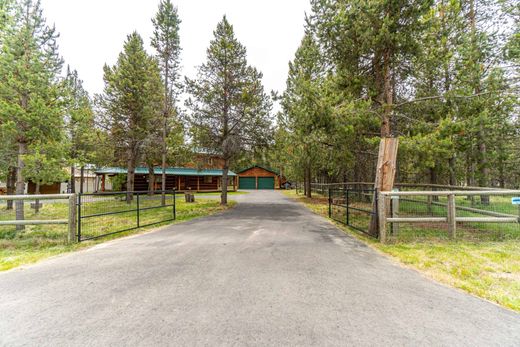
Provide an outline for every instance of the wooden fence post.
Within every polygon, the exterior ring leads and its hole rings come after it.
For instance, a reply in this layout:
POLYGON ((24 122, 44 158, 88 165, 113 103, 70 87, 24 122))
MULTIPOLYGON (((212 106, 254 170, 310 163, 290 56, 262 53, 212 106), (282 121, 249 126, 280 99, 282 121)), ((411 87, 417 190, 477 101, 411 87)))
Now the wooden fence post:
POLYGON ((383 192, 379 192, 378 197, 378 204, 377 202, 378 210, 378 216, 379 234, 379 238, 381 243, 386 243, 386 196, 381 193, 383 192))
POLYGON ((453 194, 449 194, 448 197, 448 203, 447 207, 448 209, 447 213, 448 227, 448 233, 450 238, 455 238, 456 234, 456 214, 455 195, 453 194))
POLYGON ((69 243, 73 242, 76 238, 76 194, 71 194, 69 197, 69 204, 68 225, 68 241, 69 243))

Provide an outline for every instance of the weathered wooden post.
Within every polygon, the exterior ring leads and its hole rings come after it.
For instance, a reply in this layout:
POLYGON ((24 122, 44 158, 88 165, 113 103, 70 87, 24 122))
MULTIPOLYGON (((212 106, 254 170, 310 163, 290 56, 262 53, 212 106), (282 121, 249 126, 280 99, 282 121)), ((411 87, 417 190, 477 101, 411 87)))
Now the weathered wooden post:
POLYGON ((384 192, 378 192, 377 200, 378 214, 379 238, 380 242, 382 243, 386 243, 386 196, 382 193, 384 192))
MULTIPOLYGON (((380 192, 391 191, 393 187, 395 177, 398 146, 398 138, 392 137, 381 138, 379 149, 374 188, 376 192, 380 192)), ((370 221, 368 233, 372 235, 376 235, 378 228, 378 223, 376 206, 375 201, 378 197, 374 195, 373 212, 372 217, 370 221)))
POLYGON ((188 188, 187 192, 186 190, 185 193, 185 202, 187 203, 191 203, 195 202, 194 194, 191 192, 191 188, 188 188))
POLYGON ((76 194, 71 194, 69 197, 69 204, 68 225, 68 242, 70 243, 75 241, 76 239, 76 225, 77 221, 76 214, 76 194))
POLYGON ((448 197, 448 203, 447 207, 448 209, 447 213, 448 229, 448 233, 450 238, 455 238, 456 234, 456 214, 455 195, 453 194, 449 194, 448 197))

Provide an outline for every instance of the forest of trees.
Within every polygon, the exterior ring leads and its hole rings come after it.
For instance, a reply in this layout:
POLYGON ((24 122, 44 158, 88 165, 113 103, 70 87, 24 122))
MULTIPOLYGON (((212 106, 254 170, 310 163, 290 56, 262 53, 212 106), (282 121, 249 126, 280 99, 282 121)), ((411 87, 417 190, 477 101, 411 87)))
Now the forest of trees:
POLYGON ((275 141, 276 150, 262 154, 273 166, 284 168, 288 176, 308 181, 333 182, 374 182, 380 137, 399 137, 400 142, 397 166, 397 181, 404 182, 480 186, 518 187, 520 183, 520 123, 518 110, 520 54, 520 2, 504 0, 411 0, 387 1, 311 0, 312 10, 306 18, 305 35, 290 65, 286 89, 279 97, 283 110, 279 113, 275 141))
MULTIPOLYGON (((6 182, 8 194, 23 193, 24 183, 30 180, 40 185, 65 179, 87 164, 99 166, 125 166, 128 170, 126 188, 132 191, 135 168, 143 165, 149 168, 181 165, 190 159, 193 148, 202 148, 222 156, 225 162, 222 188, 227 186, 227 172, 255 163, 278 169, 291 181, 323 182, 374 181, 378 142, 383 137, 400 137, 396 181, 478 186, 518 187, 520 183, 520 123, 518 110, 520 51, 520 4, 514 0, 384 0, 366 1, 338 0, 311 0, 311 12, 306 15, 305 34, 293 59, 289 64, 286 90, 267 93, 261 83, 262 73, 248 63, 245 46, 237 40, 233 27, 224 15, 208 44, 206 59, 193 80, 180 75, 182 40, 179 34, 181 16, 170 0, 162 0, 151 22, 154 29, 150 42, 152 53, 145 50, 145 39, 136 32, 128 34, 115 65, 104 67, 104 91, 98 95, 88 95, 76 71, 65 64, 58 51, 59 34, 46 22, 39 0, 0 0, 0 181, 6 182), (280 110, 273 116, 273 103, 278 103, 280 110)), ((22 205, 16 207, 18 219, 23 219, 22 205)), ((228 202, 224 191, 221 203, 228 202)))

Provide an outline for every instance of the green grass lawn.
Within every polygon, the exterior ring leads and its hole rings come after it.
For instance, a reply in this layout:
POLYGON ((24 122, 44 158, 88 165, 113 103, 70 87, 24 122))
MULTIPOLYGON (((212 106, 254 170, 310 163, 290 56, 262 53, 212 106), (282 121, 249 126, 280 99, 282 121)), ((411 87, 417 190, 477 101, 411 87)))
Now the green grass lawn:
MULTIPOLYGON (((0 226, 0 272, 25 264, 32 263, 45 258, 62 253, 72 251, 112 239, 148 230, 169 224, 180 222, 222 211, 235 205, 234 201, 228 202, 228 207, 220 206, 219 201, 214 199, 196 199, 196 203, 186 203, 181 199, 177 198, 176 211, 177 217, 175 221, 167 221, 154 225, 122 232, 95 240, 67 244, 67 225, 31 225, 21 232, 16 230, 14 226, 0 226)), ((117 214, 83 219, 82 235, 86 237, 99 235, 108 232, 130 228, 136 225, 136 212, 126 212, 117 214)), ((109 212, 124 211, 135 207, 135 200, 129 205, 118 199, 111 198, 101 201, 83 201, 82 212, 83 216, 109 212)), ((64 202, 43 202, 43 207, 36 215, 27 202, 25 209, 26 219, 67 219, 68 205, 64 202)), ((140 214, 140 225, 143 225, 172 218, 173 212, 171 207, 160 207, 162 208, 142 210, 140 214)), ((140 208, 159 206, 160 200, 148 198, 144 196, 140 198, 140 208)), ((0 220, 14 220, 14 212, 5 210, 5 204, 0 207, 0 220)))
MULTIPOLYGON (((372 246, 374 248, 389 255, 406 265, 416 269, 439 282, 461 289, 514 310, 520 312, 520 237, 517 224, 515 228, 508 224, 499 232, 492 229, 490 237, 483 237, 487 230, 483 229, 475 231, 460 230, 457 239, 450 240, 442 226, 436 227, 416 227, 412 224, 402 224, 399 233, 399 237, 394 237, 389 244, 381 244, 376 240, 334 221, 339 228, 372 246), (480 236, 475 238, 475 232, 480 236)), ((328 217, 328 203, 326 197, 319 197, 308 199, 296 194, 294 190, 283 192, 288 196, 298 200, 317 214, 328 217)), ((504 198, 503 209, 515 212, 504 198)), ((420 209, 420 204, 413 207, 420 209)))

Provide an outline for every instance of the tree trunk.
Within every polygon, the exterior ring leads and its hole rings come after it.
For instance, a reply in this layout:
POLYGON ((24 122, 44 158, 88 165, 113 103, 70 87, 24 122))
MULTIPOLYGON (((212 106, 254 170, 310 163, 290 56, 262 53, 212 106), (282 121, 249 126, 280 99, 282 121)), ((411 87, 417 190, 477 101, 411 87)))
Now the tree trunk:
POLYGON ((449 185, 455 186, 456 184, 457 186, 456 173, 456 160, 455 156, 451 156, 449 160, 449 185))
POLYGON ((163 123, 162 142, 162 170, 161 179, 162 177, 161 186, 161 205, 165 206, 166 202, 166 197, 165 193, 166 187, 166 125, 167 121, 165 116, 164 125, 163 123))
MULTIPOLYGON (((390 191, 393 189, 396 169, 396 161, 398 149, 398 138, 386 137, 388 138, 382 138, 379 147, 377 164, 376 169, 376 174, 374 182, 374 196, 372 206, 372 210, 373 212, 370 221, 368 232, 372 235, 376 236, 379 232, 379 226, 377 205, 378 193, 384 191, 390 191)), ((390 200, 386 202, 390 205, 390 200)), ((390 211, 389 207, 386 211, 390 211)))
MULTIPOLYGON (((35 184, 35 195, 41 194, 40 193, 40 182, 38 179, 35 184)), ((39 199, 36 199, 35 202, 35 213, 39 213, 39 199)))
POLYGON ((162 174, 161 191, 162 189, 161 198, 161 204, 162 206, 166 205, 166 196, 165 192, 166 188, 166 154, 167 148, 166 144, 167 130, 167 124, 168 118, 170 114, 171 98, 172 93, 169 80, 170 76, 169 69, 170 69, 169 62, 169 57, 164 60, 164 65, 165 69, 164 74, 164 120, 162 132, 162 174))
POLYGON ((311 180, 312 176, 310 164, 307 164, 305 168, 305 174, 306 178, 305 182, 306 186, 306 197, 308 198, 312 198, 312 193, 311 180))
POLYGON ((392 116, 393 110, 393 91, 392 74, 390 64, 391 66, 392 53, 390 49, 386 49, 383 55, 382 69, 378 84, 380 88, 378 100, 382 108, 381 135, 382 138, 386 137, 390 137, 394 135, 392 126, 393 122, 392 116))
MULTIPOLYGON (((27 151, 27 146, 26 142, 22 141, 18 141, 18 155, 17 162, 16 185, 16 195, 23 195, 25 191, 25 181, 23 175, 23 171, 25 164, 23 158, 27 151)), ((24 200, 17 200, 15 204, 16 208, 16 220, 24 220, 24 200)), ((15 230, 24 230, 25 226, 21 225, 17 225, 15 230)))
POLYGON ((306 196, 307 196, 306 187, 307 189, 307 173, 305 169, 305 167, 303 167, 303 187, 299 187, 302 188, 303 188, 303 195, 306 196))
MULTIPOLYGON (((480 119, 479 129, 477 135, 479 158, 478 168, 479 170, 478 182, 480 187, 486 187, 489 185, 488 180, 489 172, 488 168, 487 147, 485 142, 486 136, 483 122, 480 119)), ((469 7, 470 7, 469 18, 472 35, 473 55, 478 50, 477 43, 476 13, 475 1, 474 0, 470 0, 469 7)), ((475 78, 474 92, 477 96, 481 91, 481 79, 480 77, 481 63, 477 58, 474 62, 477 66, 474 67, 475 78)), ((489 196, 485 195, 481 195, 480 198, 482 204, 487 205, 489 204, 489 196)))
MULTIPOLYGON (((483 131, 481 130, 478 137, 480 138, 479 149, 480 162, 479 165, 479 187, 487 187, 489 184, 488 178, 489 174, 487 159, 487 147, 484 141, 484 136, 482 135, 483 131)), ((480 200, 483 205, 489 205, 490 201, 489 199, 489 195, 481 195, 480 200)))
POLYGON ((222 184, 221 201, 221 205, 227 205, 227 194, 228 180, 229 160, 230 159, 225 159, 223 168, 222 177, 222 184))
MULTIPOLYGON (((499 184, 500 188, 504 189, 505 187, 505 174, 504 161, 502 157, 499 160, 499 184)), ((502 150, 503 152, 503 149, 502 150)))
POLYGON ((126 202, 130 205, 133 198, 134 185, 135 173, 135 159, 132 154, 127 162, 127 184, 126 188, 127 192, 126 197, 126 202))
POLYGON ((149 180, 148 191, 149 189, 149 195, 154 195, 155 187, 155 179, 154 168, 152 164, 148 166, 149 180))
MULTIPOLYGON (((16 167, 12 166, 9 166, 7 175, 6 186, 7 192, 6 190, 7 195, 13 195, 15 194, 16 184, 16 167)), ((12 210, 13 208, 13 200, 7 200, 7 210, 12 210)))
MULTIPOLYGON (((429 168, 430 178, 430 184, 435 185, 438 183, 437 178, 437 172, 436 165, 435 167, 429 168)), ((432 201, 438 201, 440 197, 436 196, 432 196, 432 201)), ((432 190, 437 190, 437 188, 433 187, 432 186, 432 190)))
MULTIPOLYGON (((474 164, 472 158, 473 149, 470 149, 467 153, 466 175, 466 182, 467 186, 471 187, 475 185, 474 182, 474 168, 475 170, 474 164)), ((474 203, 474 197, 473 195, 469 195, 468 197, 467 195, 467 200, 470 200, 473 207, 474 203)))

